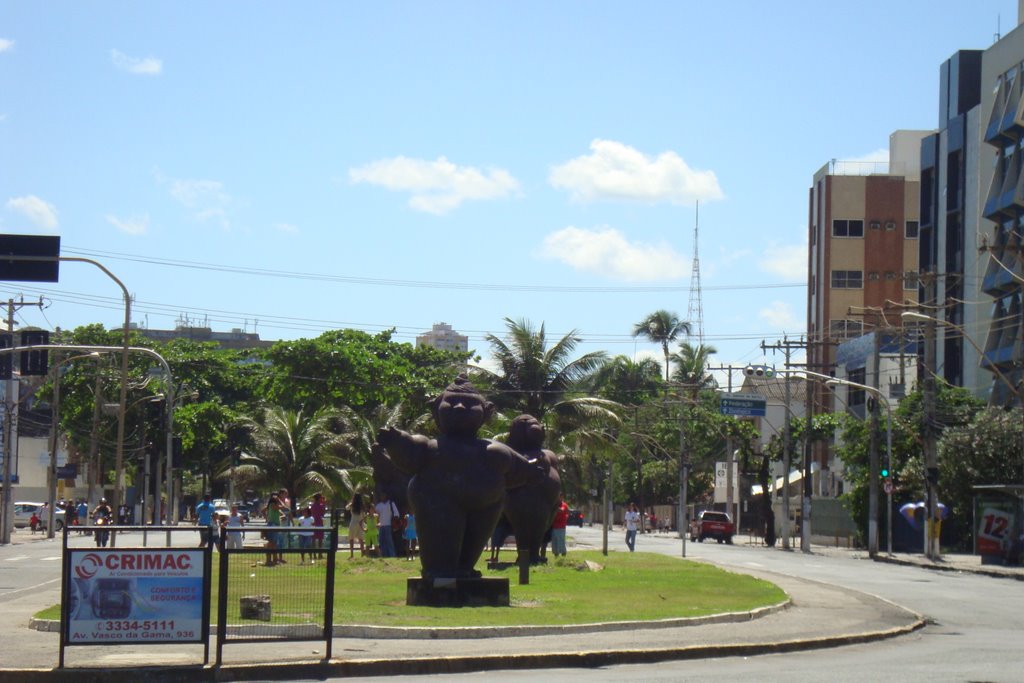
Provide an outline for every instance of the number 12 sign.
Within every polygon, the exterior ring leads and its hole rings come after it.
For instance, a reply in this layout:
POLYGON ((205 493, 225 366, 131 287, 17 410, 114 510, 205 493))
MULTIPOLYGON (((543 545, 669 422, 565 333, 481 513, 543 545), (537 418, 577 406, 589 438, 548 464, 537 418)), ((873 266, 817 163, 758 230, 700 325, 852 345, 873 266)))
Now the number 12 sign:
POLYGON ((978 553, 982 555, 1000 555, 1010 542, 1010 536, 1013 525, 1013 514, 1005 510, 993 507, 985 507, 979 517, 978 540, 978 553))

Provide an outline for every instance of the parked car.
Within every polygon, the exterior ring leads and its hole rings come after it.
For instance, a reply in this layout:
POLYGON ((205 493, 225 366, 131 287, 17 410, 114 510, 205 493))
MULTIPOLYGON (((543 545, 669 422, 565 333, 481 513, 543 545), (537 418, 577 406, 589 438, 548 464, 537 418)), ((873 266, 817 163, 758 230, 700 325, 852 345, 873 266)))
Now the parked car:
POLYGON ((690 532, 690 540, 703 542, 705 538, 714 538, 720 543, 732 544, 735 531, 735 526, 728 514, 724 512, 708 510, 699 513, 697 519, 691 523, 690 532))
MULTIPOLYGON (((26 528, 30 526, 30 521, 33 514, 38 514, 40 521, 40 526, 45 529, 48 521, 48 515, 44 503, 34 502, 14 502, 14 528, 26 528)), ((58 508, 55 511, 55 532, 61 532, 64 526, 65 510, 58 508)))
POLYGON ((582 511, 574 509, 570 509, 567 524, 576 526, 583 527, 584 523, 584 516, 582 511))

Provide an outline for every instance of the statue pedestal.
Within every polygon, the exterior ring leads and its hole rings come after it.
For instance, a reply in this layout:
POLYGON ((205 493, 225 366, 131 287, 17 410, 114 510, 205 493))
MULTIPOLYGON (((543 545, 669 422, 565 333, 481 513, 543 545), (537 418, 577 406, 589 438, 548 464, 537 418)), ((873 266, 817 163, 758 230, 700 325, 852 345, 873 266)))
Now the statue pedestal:
POLYGON ((419 577, 407 578, 407 606, 455 607, 508 607, 510 603, 509 582, 507 578, 492 577, 465 579, 426 579, 419 577))

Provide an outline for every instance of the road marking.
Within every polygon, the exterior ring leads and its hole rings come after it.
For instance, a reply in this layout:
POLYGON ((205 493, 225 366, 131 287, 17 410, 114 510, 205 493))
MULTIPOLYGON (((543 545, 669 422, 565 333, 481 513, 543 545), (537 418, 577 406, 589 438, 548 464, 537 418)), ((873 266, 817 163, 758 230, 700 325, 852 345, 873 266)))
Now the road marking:
POLYGON ((748 562, 744 562, 744 564, 750 566, 758 568, 764 568, 765 566, 764 564, 756 562, 750 561, 746 561, 748 562))
POLYGON ((13 557, 5 558, 6 561, 15 562, 13 561, 18 561, 26 559, 29 559, 29 556, 17 556, 13 557))
POLYGON ((7 596, 26 591, 35 590, 54 583, 61 582, 60 578, 55 578, 36 585, 5 592, 0 594, 0 596, 7 596))
POLYGON ((44 561, 58 561, 62 559, 62 556, 58 555, 59 556, 52 556, 40 558, 44 561))

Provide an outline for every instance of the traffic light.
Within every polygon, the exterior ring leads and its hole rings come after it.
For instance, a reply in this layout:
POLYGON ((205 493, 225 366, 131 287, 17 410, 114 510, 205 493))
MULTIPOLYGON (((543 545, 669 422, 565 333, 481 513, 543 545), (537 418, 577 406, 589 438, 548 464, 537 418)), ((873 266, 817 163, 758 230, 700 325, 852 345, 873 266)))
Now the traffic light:
MULTIPOLYGON (((0 380, 10 380, 13 376, 13 353, 0 354, 0 380)), ((9 349, 13 347, 13 338, 11 334, 0 334, 0 349, 9 349)))
MULTIPOLYGON (((48 350, 29 350, 20 352, 20 375, 25 376, 42 376, 48 374, 48 350)), ((43 330, 21 331, 21 346, 49 345, 49 332, 43 330)))
POLYGON ((890 477, 890 471, 888 467, 887 466, 883 466, 880 471, 880 474, 883 479, 886 479, 890 477))
POLYGON ((757 378, 770 379, 775 376, 775 369, 773 366, 761 365, 749 365, 744 368, 744 376, 757 378))

